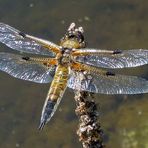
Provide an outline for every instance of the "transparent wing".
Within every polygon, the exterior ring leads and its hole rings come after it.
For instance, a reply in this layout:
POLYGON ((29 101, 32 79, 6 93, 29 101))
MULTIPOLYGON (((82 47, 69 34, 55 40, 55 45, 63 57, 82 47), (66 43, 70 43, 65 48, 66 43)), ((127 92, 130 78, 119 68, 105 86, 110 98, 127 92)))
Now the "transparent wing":
POLYGON ((89 75, 85 75, 85 79, 82 80, 81 78, 84 74, 81 72, 72 72, 70 78, 68 82, 68 87, 74 89, 79 90, 92 92, 96 93, 107 94, 134 94, 147 93, 148 91, 148 81, 142 78, 141 78, 134 76, 116 75, 113 74, 108 72, 104 73, 101 73, 98 75, 93 74, 89 75))
MULTIPOLYGON (((121 50, 109 51, 107 54, 107 51, 104 52, 104 50, 99 50, 99 52, 95 49, 83 49, 83 53, 82 56, 80 56, 76 57, 76 61, 90 65, 97 66, 95 67, 112 68, 119 68, 130 67, 134 67, 146 64, 148 64, 148 50, 144 49, 140 49, 126 50, 121 50), (90 54, 87 55, 83 55, 85 54, 85 50, 90 54)), ((80 50, 82 50, 81 48, 80 50)))
POLYGON ((44 55, 53 56, 53 53, 46 48, 41 45, 35 41, 28 38, 24 38, 21 34, 23 34, 18 30, 10 26, 3 23, 0 23, 0 42, 4 43, 6 45, 11 48, 19 51, 33 54, 37 54, 44 55))
POLYGON ((1 70, 9 74, 14 77, 21 79, 35 82, 40 83, 47 83, 51 81, 54 75, 55 69, 55 67, 53 66, 49 67, 45 66, 42 64, 37 63, 37 62, 32 60, 30 61, 25 60, 25 57, 23 60, 23 56, 19 55, 12 54, 8 53, 0 53, 0 70, 1 70))

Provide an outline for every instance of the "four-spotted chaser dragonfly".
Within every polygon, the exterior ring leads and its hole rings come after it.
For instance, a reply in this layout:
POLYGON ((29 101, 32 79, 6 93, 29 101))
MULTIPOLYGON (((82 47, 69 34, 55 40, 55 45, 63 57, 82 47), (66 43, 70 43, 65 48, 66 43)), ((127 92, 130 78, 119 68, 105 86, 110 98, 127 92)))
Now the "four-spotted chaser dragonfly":
POLYGON ((61 40, 59 45, 53 43, 49 41, 26 34, 10 26, 0 22, 0 41, 6 45, 11 48, 20 51, 21 53, 25 53, 41 55, 46 57, 37 57, 31 56, 17 55, 12 53, 8 53, 0 52, 0 70, 1 70, 15 77, 20 79, 32 81, 38 83, 47 83, 52 82, 44 104, 41 117, 39 129, 42 129, 44 126, 50 119, 53 115, 60 101, 67 86, 75 90, 86 91, 95 93, 110 94, 131 94, 148 93, 148 81, 142 78, 134 76, 128 76, 117 74, 104 69, 108 68, 112 69, 141 66, 141 65, 148 64, 148 50, 144 49, 122 50, 111 50, 97 49, 85 48, 85 44, 83 32, 84 32, 82 27, 75 28, 75 23, 71 24, 63 38, 61 40), (85 79, 81 79, 81 74, 85 75, 85 79))

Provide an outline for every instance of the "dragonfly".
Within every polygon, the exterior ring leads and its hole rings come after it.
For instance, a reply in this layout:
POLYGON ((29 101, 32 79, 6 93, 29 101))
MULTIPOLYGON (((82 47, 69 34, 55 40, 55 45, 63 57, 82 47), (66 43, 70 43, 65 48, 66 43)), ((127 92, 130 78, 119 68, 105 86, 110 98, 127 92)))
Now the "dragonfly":
POLYGON ((76 27, 76 23, 71 23, 67 30, 65 34, 61 39, 59 44, 30 35, 20 31, 4 23, 0 23, 0 42, 13 49, 18 51, 19 54, 10 53, 6 52, 0 52, 0 70, 5 72, 14 77, 17 78, 34 82, 39 83, 51 83, 42 111, 41 116, 40 122, 39 129, 43 129, 44 125, 48 123, 55 112, 67 87, 68 87, 74 90, 82 91, 86 91, 91 93, 112 94, 139 94, 148 92, 148 81, 143 78, 135 76, 131 76, 119 74, 111 71, 113 69, 117 69, 135 67, 144 65, 148 63, 148 49, 140 49, 122 50, 118 49, 112 50, 102 49, 86 48, 86 45, 84 37, 84 32, 83 27, 76 27), (83 74, 86 78, 82 79, 81 78, 83 74))

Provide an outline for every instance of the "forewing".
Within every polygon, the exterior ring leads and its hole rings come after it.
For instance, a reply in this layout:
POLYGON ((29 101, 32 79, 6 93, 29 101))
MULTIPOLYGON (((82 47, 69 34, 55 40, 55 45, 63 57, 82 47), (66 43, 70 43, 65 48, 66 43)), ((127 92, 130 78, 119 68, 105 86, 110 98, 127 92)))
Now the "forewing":
POLYGON ((51 81, 54 75, 55 69, 55 67, 53 66, 49 67, 45 66, 42 64, 38 63, 35 61, 28 61, 22 58, 24 56, 18 55, 7 53, 0 53, 0 70, 1 70, 9 74, 14 77, 25 80, 32 81, 38 83, 47 83, 51 81))
POLYGON ((24 38, 21 34, 20 36, 20 31, 10 26, 3 23, 0 23, 0 42, 4 43, 6 45, 11 48, 19 51, 33 54, 37 54, 44 55, 53 56, 53 53, 46 48, 39 44, 35 41, 27 38, 24 38))
MULTIPOLYGON (((133 67, 140 66, 146 64, 148 64, 148 50, 144 49, 140 49, 126 50, 116 50, 111 53, 101 53, 101 51, 100 49, 100 53, 96 54, 94 53, 95 49, 84 49, 85 52, 85 50, 90 51, 90 55, 80 56, 79 55, 76 59, 76 61, 90 65, 97 66, 95 67, 112 68, 116 68, 133 67), (91 51, 93 51, 92 55, 91 52, 91 51)), ((80 50, 82 50, 81 48, 80 50)))
POLYGON ((95 93, 108 94, 134 94, 147 93, 148 91, 148 81, 142 78, 141 78, 134 76, 130 76, 120 75, 116 74, 116 75, 109 73, 107 74, 109 75, 101 74, 101 73, 98 75, 93 74, 85 75, 85 79, 81 79, 81 78, 84 74, 81 72, 72 72, 70 78, 68 82, 68 87, 76 90, 87 91, 95 93))

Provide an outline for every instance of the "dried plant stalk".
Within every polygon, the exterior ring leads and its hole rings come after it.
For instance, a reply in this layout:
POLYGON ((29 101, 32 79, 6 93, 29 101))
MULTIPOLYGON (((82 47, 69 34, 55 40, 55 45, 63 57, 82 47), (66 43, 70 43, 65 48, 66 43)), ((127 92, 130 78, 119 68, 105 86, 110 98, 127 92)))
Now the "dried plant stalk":
POLYGON ((97 107, 94 101, 88 99, 88 96, 93 96, 89 94, 91 93, 86 92, 78 91, 79 90, 75 91, 75 98, 76 104, 77 106, 75 111, 77 115, 79 118, 79 126, 77 132, 78 137, 79 135, 79 141, 83 142, 82 143, 83 148, 102 148, 106 147, 103 144, 103 133, 100 127, 100 123, 98 121, 98 116, 97 107))

